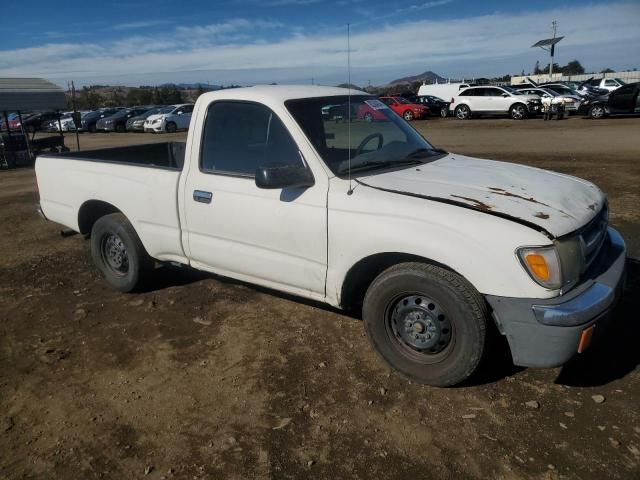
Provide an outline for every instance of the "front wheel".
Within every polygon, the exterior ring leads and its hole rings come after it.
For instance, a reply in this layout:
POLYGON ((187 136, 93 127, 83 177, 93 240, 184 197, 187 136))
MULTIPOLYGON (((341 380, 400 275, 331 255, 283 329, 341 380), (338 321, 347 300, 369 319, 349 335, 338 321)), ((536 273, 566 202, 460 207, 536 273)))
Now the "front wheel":
POLYGON ((138 236, 133 227, 122 213, 114 213, 102 217, 95 222, 91 232, 91 251, 94 262, 110 286, 115 289, 122 292, 130 292, 142 285, 146 273, 151 269, 153 262, 146 252, 138 236))
POLYGON ((118 133, 125 133, 126 129, 125 125, 123 124, 117 124, 115 128, 115 131, 118 133))
POLYGON ((510 108, 510 117, 515 120, 522 120, 526 118, 527 116, 527 109, 525 105, 518 103, 517 103, 510 108))
POLYGON ((590 108, 589 112, 589 116, 593 119, 600 119, 604 117, 606 113, 605 108, 601 105, 594 105, 590 108))
POLYGON ((444 106, 446 107, 442 107, 440 111, 440 115, 442 118, 446 118, 448 115, 448 106, 444 106))
POLYGON ((174 133, 177 131, 177 127, 176 123, 172 122, 168 122, 166 125, 166 132, 170 133, 174 133))
POLYGON ((410 110, 406 110, 403 114, 403 118, 408 122, 413 120, 414 119, 414 115, 412 111, 410 110))
POLYGON ((455 113, 456 117, 461 120, 465 120, 470 118, 471 116, 471 112, 468 106, 466 105, 461 105, 457 107, 456 106, 455 113))
POLYGON ((487 310, 482 297, 465 279, 455 273, 433 265, 420 263, 403 263, 389 268, 377 277, 366 292, 363 307, 363 315, 365 331, 374 348, 386 363, 405 377, 424 384, 444 387, 458 384, 470 377, 478 367, 485 351, 487 310))

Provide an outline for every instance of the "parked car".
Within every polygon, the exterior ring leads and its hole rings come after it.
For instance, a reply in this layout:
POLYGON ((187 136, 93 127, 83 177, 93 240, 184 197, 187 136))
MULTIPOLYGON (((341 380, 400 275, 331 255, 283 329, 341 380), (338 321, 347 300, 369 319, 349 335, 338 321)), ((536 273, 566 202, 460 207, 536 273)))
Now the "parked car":
POLYGON ((422 96, 417 96, 414 102, 415 103, 421 104, 428 108, 429 114, 435 116, 440 116, 444 117, 448 116, 449 106, 450 102, 446 101, 439 97, 431 95, 426 95, 422 96))
POLYGON ((118 111, 112 115, 99 119, 96 123, 96 129, 100 131, 124 133, 126 130, 126 124, 129 119, 137 116, 149 111, 153 107, 147 106, 143 107, 135 107, 123 109, 118 111))
POLYGON ((630 114, 640 114, 640 82, 625 85, 613 91, 607 95, 601 96, 594 99, 585 100, 581 106, 580 113, 585 114, 594 119, 599 119, 609 115, 630 114))
POLYGON ((564 104, 565 110, 568 114, 577 113, 580 105, 584 97, 577 95, 566 95, 560 94, 552 90, 541 87, 531 87, 522 86, 514 88, 525 95, 538 95, 541 99, 546 98, 551 99, 551 104, 554 105, 564 104))
MULTIPOLYGON (((60 114, 57 112, 38 112, 40 113, 35 113, 26 118, 23 118, 22 125, 24 131, 28 133, 32 133, 40 131, 45 131, 49 122, 53 120, 57 121, 60 114)), ((18 120, 15 124, 17 128, 20 128, 20 124, 18 120)))
MULTIPOLYGON (((429 109, 424 105, 415 103, 401 96, 388 96, 384 97, 380 97, 380 101, 387 105, 392 110, 402 117, 407 121, 411 121, 415 119, 420 119, 426 117, 429 113, 429 109)), ((365 120, 369 119, 365 115, 365 120)))
POLYGON ((606 195, 593 183, 560 173, 450 153, 434 147, 379 99, 340 88, 286 85, 223 90, 199 96, 186 144, 169 142, 37 157, 36 170, 41 212, 48 219, 90 237, 93 260, 109 285, 126 293, 142 286, 152 275, 157 261, 179 263, 362 313, 367 336, 382 359, 401 374, 416 381, 439 386, 454 385, 470 377, 488 351, 488 329, 491 323, 507 338, 516 365, 545 367, 561 365, 599 339, 623 285, 626 249, 622 237, 609 225, 606 195), (386 116, 386 121, 350 123, 322 119, 324 106, 363 103, 386 116))
POLYGON ((626 82, 619 78, 605 78, 597 79, 593 78, 587 81, 590 86, 609 91, 613 91, 627 84, 626 82))
POLYGON ((541 112, 541 101, 538 95, 526 95, 510 87, 486 86, 477 86, 465 89, 457 96, 452 98, 449 109, 459 119, 468 119, 475 115, 509 115, 512 119, 521 120, 541 112))
POLYGON ((152 115, 169 113, 175 108, 172 106, 167 107, 165 106, 157 106, 151 108, 143 113, 139 115, 129 118, 126 123, 126 131, 137 131, 144 132, 144 123, 146 119, 152 115))
POLYGON ((161 113, 149 116, 145 121, 144 126, 144 132, 161 133, 165 132, 170 133, 189 128, 190 121, 194 106, 193 104, 182 104, 180 105, 174 105, 172 110, 168 113, 161 113))
POLYGON ((107 117, 112 115, 122 109, 120 108, 102 108, 95 111, 89 113, 82 118, 81 123, 81 130, 89 132, 94 134, 97 130, 96 125, 99 120, 107 117))

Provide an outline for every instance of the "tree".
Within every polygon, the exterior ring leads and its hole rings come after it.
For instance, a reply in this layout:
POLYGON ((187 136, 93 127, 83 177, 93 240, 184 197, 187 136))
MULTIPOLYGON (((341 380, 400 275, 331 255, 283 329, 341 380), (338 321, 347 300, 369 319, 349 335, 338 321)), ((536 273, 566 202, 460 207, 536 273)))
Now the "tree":
POLYGON ((604 74, 608 73, 614 73, 614 70, 613 70, 609 68, 606 68, 602 70, 599 72, 604 74))
POLYGON ((566 66, 562 67, 561 68, 562 73, 566 75, 579 75, 585 73, 585 69, 578 60, 573 60, 568 62, 566 66))
POLYGON ((540 68, 540 62, 537 60, 535 64, 534 71, 533 70, 534 75, 538 75, 544 73, 540 68))

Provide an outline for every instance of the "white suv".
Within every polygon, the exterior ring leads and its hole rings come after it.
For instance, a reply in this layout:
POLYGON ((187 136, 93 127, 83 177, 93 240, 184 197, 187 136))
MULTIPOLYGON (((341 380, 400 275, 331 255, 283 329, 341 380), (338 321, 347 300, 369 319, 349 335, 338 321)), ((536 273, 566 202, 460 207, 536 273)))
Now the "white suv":
POLYGON ((193 104, 183 104, 179 105, 174 105, 174 108, 168 113, 161 113, 149 116, 144 123, 144 132, 162 133, 163 132, 172 133, 178 130, 185 130, 189 128, 190 121, 194 106, 193 104))
POLYGON ((450 110, 459 119, 469 119, 473 115, 501 115, 508 114, 512 119, 520 120, 541 112, 541 101, 538 95, 526 95, 509 87, 485 86, 467 88, 451 99, 450 110))

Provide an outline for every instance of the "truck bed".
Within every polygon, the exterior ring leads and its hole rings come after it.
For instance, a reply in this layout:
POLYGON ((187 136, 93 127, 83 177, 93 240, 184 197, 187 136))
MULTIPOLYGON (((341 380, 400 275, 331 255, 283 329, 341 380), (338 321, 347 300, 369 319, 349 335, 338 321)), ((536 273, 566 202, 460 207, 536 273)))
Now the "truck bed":
POLYGON ((163 142, 161 143, 155 143, 121 147, 108 148, 76 152, 68 152, 57 155, 59 158, 123 164, 128 165, 142 166, 154 168, 161 168, 181 171, 184 164, 185 148, 185 142, 163 142))
POLYGON ((40 197, 40 206, 44 215, 49 219, 81 233, 90 233, 82 228, 82 220, 92 208, 110 208, 122 212, 133 225, 148 253, 154 258, 166 261, 187 262, 182 247, 178 203, 178 187, 184 161, 185 144, 177 142, 160 143, 57 154, 45 154, 38 156, 35 165, 40 197))

